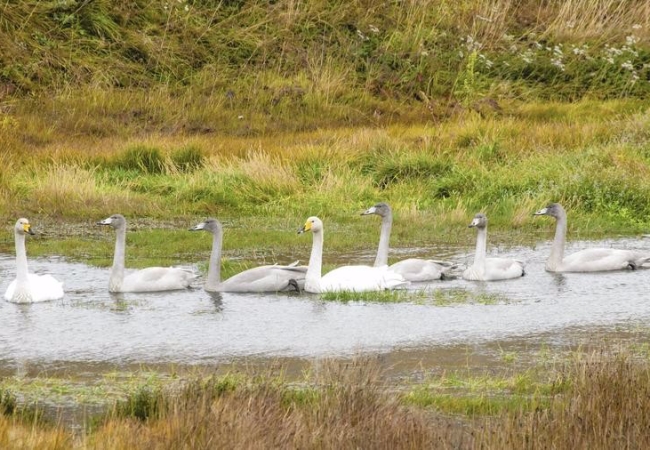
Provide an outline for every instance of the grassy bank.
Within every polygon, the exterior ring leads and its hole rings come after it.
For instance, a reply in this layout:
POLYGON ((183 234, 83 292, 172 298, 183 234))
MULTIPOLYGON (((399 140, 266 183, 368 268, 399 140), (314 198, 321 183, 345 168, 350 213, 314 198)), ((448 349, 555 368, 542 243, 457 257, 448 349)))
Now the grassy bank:
MULTIPOLYGON (((30 241, 30 254, 55 253, 105 264, 110 257, 112 233, 95 228, 94 222, 118 211, 131 220, 132 255, 142 258, 187 260, 193 252, 209 249, 209 237, 184 231, 205 216, 216 216, 226 223, 225 247, 270 260, 279 255, 289 255, 309 246, 309 240, 294 233, 309 215, 321 216, 328 231, 327 247, 331 252, 375 248, 378 236, 378 221, 358 215, 377 201, 388 201, 396 212, 393 247, 425 246, 472 241, 472 234, 461 233, 477 211, 487 212, 491 230, 542 239, 552 236, 552 224, 547 220, 532 217, 532 213, 552 201, 561 201, 569 212, 569 237, 646 233, 650 226, 649 125, 650 113, 643 102, 635 100, 615 100, 603 102, 516 104, 487 118, 470 112, 440 124, 394 125, 385 127, 329 129, 297 134, 275 134, 261 137, 207 136, 151 136, 141 139, 67 137, 62 141, 1 155, 4 169, 0 178, 0 204, 7 228, 19 216, 28 216, 48 237, 30 241)), ((4 130, 8 146, 24 146, 21 129, 4 130)), ((11 251, 11 235, 6 233, 2 250, 11 251)))
POLYGON ((383 375, 375 361, 361 360, 345 363, 319 362, 297 378, 287 378, 283 372, 270 370, 260 374, 233 373, 186 380, 165 385, 147 383, 136 388, 123 400, 118 401, 106 416, 78 436, 61 427, 39 422, 17 409, 0 416, 0 443, 11 448, 84 448, 93 449, 226 447, 231 448, 273 447, 294 448, 528 448, 629 448, 631 442, 641 448, 647 445, 647 400, 650 396, 650 380, 647 354, 620 350, 578 353, 567 359, 539 361, 530 368, 512 364, 503 369, 480 372, 477 368, 433 374, 420 381, 392 381, 383 375))

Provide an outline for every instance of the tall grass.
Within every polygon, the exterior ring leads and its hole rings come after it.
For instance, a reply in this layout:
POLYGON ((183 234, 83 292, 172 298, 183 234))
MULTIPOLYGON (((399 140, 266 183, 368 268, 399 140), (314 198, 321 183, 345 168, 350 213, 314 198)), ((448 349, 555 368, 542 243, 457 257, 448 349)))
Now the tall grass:
POLYGON ((9 448, 52 448, 119 449, 164 448, 482 448, 644 448, 648 445, 650 373, 647 357, 625 351, 621 353, 606 350, 560 364, 556 363, 502 374, 492 372, 481 375, 446 373, 413 387, 389 381, 374 360, 360 359, 348 362, 319 361, 297 378, 289 378, 282 372, 270 370, 262 374, 241 373, 193 379, 166 388, 143 386, 121 401, 100 422, 76 439, 68 431, 39 424, 27 429, 20 419, 0 415, 0 443, 9 448))

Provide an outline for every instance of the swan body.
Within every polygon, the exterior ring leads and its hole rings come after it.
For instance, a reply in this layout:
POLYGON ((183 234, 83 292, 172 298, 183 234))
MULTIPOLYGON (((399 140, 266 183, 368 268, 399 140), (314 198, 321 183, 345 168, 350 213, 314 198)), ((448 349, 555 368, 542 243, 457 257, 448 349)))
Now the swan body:
POLYGON ((11 282, 6 291, 4 296, 5 300, 17 303, 29 303, 46 301, 59 299, 64 296, 63 287, 63 283, 57 280, 52 276, 48 274, 44 275, 29 273, 28 269, 25 244, 25 234, 33 235, 34 233, 28 220, 23 217, 16 222, 14 229, 16 256, 16 278, 11 282))
POLYGON ((553 203, 533 214, 535 215, 547 215, 556 218, 556 230, 550 254, 545 265, 545 269, 550 272, 591 272, 635 269, 650 261, 650 254, 638 251, 606 248, 594 248, 582 250, 564 257, 567 223, 567 216, 563 207, 557 203, 553 203))
POLYGON ((125 274, 126 219, 121 214, 116 214, 97 223, 97 225, 104 225, 111 226, 116 232, 116 243, 113 263, 109 280, 109 292, 115 293, 124 292, 154 292, 184 289, 188 288, 196 276, 193 272, 183 268, 167 267, 152 267, 133 271, 129 274, 125 274))
POLYGON ((477 240, 475 258, 473 264, 464 271, 462 275, 464 279, 472 281, 492 281, 510 279, 521 277, 525 274, 523 261, 507 258, 489 258, 486 256, 487 248, 487 218, 483 213, 476 214, 469 226, 477 229, 477 240))
POLYGON ((313 293, 349 291, 361 292, 387 290, 405 286, 409 283, 400 274, 390 271, 387 266, 375 267, 359 265, 339 267, 329 272, 325 276, 321 276, 323 242, 324 238, 323 223, 319 218, 313 216, 308 218, 305 224, 297 233, 312 232, 313 236, 313 243, 304 287, 305 291, 313 293))
MULTIPOLYGON (((442 279, 449 271, 457 266, 450 262, 428 259, 411 258, 394 263, 389 266, 389 270, 403 276, 407 281, 416 282, 423 282, 442 279)), ((375 205, 370 208, 360 215, 379 215, 382 219, 380 237, 378 250, 374 265, 376 267, 388 265, 389 242, 392 225, 392 210, 388 204, 383 202, 375 205)))
POLYGON ((190 231, 204 230, 213 234, 213 244, 209 263, 207 279, 204 288, 207 292, 277 292, 291 290, 301 290, 304 286, 307 267, 297 265, 297 262, 289 265, 267 265, 253 268, 239 273, 222 282, 220 278, 222 243, 223 230, 220 221, 211 218, 192 227, 190 231))

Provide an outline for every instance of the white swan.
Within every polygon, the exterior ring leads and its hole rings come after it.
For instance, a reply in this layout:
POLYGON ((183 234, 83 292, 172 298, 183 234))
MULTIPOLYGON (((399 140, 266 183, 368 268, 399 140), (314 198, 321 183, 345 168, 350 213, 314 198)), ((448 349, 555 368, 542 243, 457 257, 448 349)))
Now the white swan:
POLYGON ((195 277, 194 273, 186 269, 170 267, 153 267, 137 270, 125 276, 125 253, 126 231, 126 219, 121 214, 116 214, 96 223, 99 225, 109 225, 116 230, 116 243, 113 263, 109 280, 109 292, 151 292, 183 289, 188 288, 195 277))
POLYGON ((523 262, 515 259, 505 258, 487 258, 487 219, 486 215, 480 213, 476 214, 469 226, 477 228, 477 238, 475 258, 473 264, 463 272, 463 278, 472 281, 492 281, 509 279, 521 277, 525 274, 523 262))
POLYGON ((606 248, 594 248, 582 250, 565 257, 564 251, 567 227, 567 216, 563 207, 557 203, 553 203, 533 214, 535 215, 547 215, 556 218, 556 231, 550 254, 545 265, 546 270, 552 272, 590 272, 635 269, 650 261, 650 254, 637 251, 606 248))
POLYGON ((305 224, 297 233, 302 233, 311 231, 313 235, 313 243, 304 287, 305 291, 314 293, 346 291, 376 291, 396 288, 409 284, 400 274, 389 271, 387 266, 375 267, 361 265, 340 267, 333 270, 321 277, 322 265, 322 255, 324 235, 323 224, 319 218, 313 216, 308 218, 305 224))
POLYGON ((11 282, 6 291, 4 297, 8 301, 19 303, 26 303, 39 302, 59 299, 64 296, 63 288, 63 284, 50 275, 40 275, 29 273, 28 268, 25 244, 25 234, 35 235, 28 220, 24 218, 20 218, 16 223, 14 229, 16 257, 16 279, 11 282))
POLYGON ((213 217, 192 227, 190 231, 204 230, 212 233, 213 237, 212 251, 210 257, 207 278, 204 289, 210 292, 276 292, 290 290, 301 290, 305 283, 306 266, 288 265, 266 265, 243 271, 222 282, 220 278, 222 243, 223 229, 221 223, 213 217))
MULTIPOLYGON (((410 258, 395 263, 389 266, 390 270, 403 276, 407 281, 418 282, 422 282, 442 279, 446 273, 457 266, 450 262, 427 259, 410 258)), ((382 218, 379 245, 374 265, 376 267, 383 266, 388 264, 389 243, 392 225, 392 211, 390 207, 387 203, 381 202, 366 210, 362 215, 378 215, 382 218)))

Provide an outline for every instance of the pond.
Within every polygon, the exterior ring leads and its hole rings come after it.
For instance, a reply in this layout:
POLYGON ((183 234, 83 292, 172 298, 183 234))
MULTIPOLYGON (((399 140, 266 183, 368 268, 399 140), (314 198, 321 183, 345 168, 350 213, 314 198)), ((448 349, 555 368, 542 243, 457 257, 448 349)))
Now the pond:
MULTIPOLYGON (((410 286, 418 295, 405 303, 339 302, 322 301, 316 294, 208 294, 200 288, 162 293, 110 295, 107 291, 108 269, 93 267, 56 258, 30 260, 30 270, 37 273, 48 273, 65 282, 65 296, 63 300, 25 305, 0 301, 0 375, 12 375, 30 368, 39 371, 73 367, 88 370, 110 366, 127 367, 140 364, 211 365, 246 359, 306 359, 373 354, 423 358, 462 345, 490 347, 493 342, 514 342, 564 339, 571 333, 617 333, 645 326, 650 318, 650 302, 647 295, 650 271, 645 270, 584 274, 552 274, 544 271, 544 262, 550 250, 550 242, 512 247, 491 247, 490 255, 511 256, 527 261, 527 273, 523 278, 497 282, 468 282, 459 278, 410 286), (440 304, 426 299, 435 297, 437 291, 452 299, 460 293, 467 301, 440 304)), ((627 239, 601 241, 579 241, 568 244, 568 252, 591 246, 643 249, 650 251, 650 239, 627 239)), ((4 293, 15 272, 13 255, 0 255, 0 292, 4 293)), ((455 248, 452 257, 463 263, 471 262, 471 257, 455 248)))

